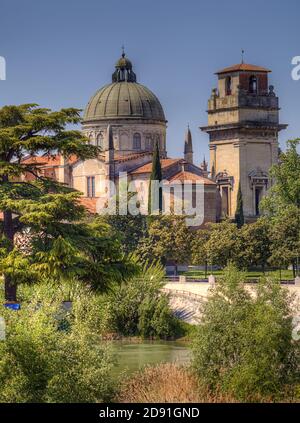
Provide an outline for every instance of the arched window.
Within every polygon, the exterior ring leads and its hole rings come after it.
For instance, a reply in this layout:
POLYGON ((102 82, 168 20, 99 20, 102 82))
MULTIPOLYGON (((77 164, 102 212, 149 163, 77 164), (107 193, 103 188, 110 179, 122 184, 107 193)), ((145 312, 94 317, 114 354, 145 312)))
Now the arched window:
POLYGON ((141 135, 139 133, 135 133, 133 136, 133 149, 136 150, 140 150, 141 148, 141 135))
POLYGON ((226 95, 231 95, 231 90, 232 80, 230 76, 229 75, 226 79, 225 83, 226 87, 225 90, 226 88, 226 95))
POLYGON ((257 80, 256 75, 255 77, 254 75, 249 78, 249 92, 253 94, 256 94, 257 92, 257 80))
POLYGON ((104 139, 103 134, 102 132, 98 134, 97 139, 97 147, 100 147, 103 151, 104 147, 104 139))

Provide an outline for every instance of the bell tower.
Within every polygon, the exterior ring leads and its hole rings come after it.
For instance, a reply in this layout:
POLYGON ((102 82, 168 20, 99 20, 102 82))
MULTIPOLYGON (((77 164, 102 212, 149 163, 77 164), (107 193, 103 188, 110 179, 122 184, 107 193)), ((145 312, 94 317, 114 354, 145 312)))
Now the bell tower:
POLYGON ((233 218, 235 214, 238 189, 240 183, 243 197, 243 210, 246 220, 250 221, 259 215, 259 203, 272 182, 268 173, 271 166, 278 161, 278 132, 288 126, 279 123, 279 102, 272 85, 268 86, 268 79, 269 69, 249 64, 242 63, 221 70, 216 73, 218 80, 218 89, 214 88, 208 103, 208 126, 200 128, 209 134, 210 162, 211 177, 216 181, 220 196, 220 203, 219 218, 226 216, 233 218))

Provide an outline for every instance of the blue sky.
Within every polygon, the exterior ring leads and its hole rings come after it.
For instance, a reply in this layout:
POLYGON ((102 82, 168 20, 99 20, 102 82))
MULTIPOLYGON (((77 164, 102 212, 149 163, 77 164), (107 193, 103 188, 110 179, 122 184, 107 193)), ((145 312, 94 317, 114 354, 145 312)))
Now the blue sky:
POLYGON ((286 139, 300 136, 299 100, 300 92, 300 81, 293 81, 291 77, 291 58, 300 55, 299 32, 300 2, 296 0, 279 1, 275 0, 228 1, 176 0, 113 0, 109 1, 95 0, 78 1, 74 0, 1 0, 0 11, 0 55, 5 57, 7 64, 7 81, 0 81, 0 105, 33 102, 55 109, 70 106, 84 108, 89 98, 99 87, 110 82, 115 63, 121 53, 121 44, 125 44, 126 53, 133 63, 139 82, 146 85, 159 97, 168 120, 168 154, 177 157, 182 155, 184 134, 188 122, 192 131, 196 163, 202 160, 203 154, 208 155, 208 137, 197 128, 206 124, 206 107, 211 88, 217 84, 214 71, 241 61, 241 48, 245 48, 245 62, 272 68, 271 81, 280 98, 281 122, 289 124, 289 128, 281 133, 280 140, 283 147, 286 139))

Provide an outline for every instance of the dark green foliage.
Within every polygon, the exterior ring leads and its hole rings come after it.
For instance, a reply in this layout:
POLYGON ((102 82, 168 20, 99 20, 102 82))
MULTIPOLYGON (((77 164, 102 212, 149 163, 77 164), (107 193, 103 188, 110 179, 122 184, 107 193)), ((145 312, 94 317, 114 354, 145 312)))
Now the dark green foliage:
POLYGON ((300 380, 299 353, 299 344, 292 339, 292 325, 293 305, 292 300, 286 289, 282 288, 278 282, 266 279, 259 284, 255 290, 256 295, 252 296, 242 283, 246 280, 244 275, 236 271, 234 267, 229 267, 224 277, 203 306, 203 316, 195 338, 193 350, 193 364, 201 382, 212 390, 219 390, 225 394, 229 394, 242 401, 258 401, 264 398, 271 398, 278 399, 285 394, 286 389, 295 389, 300 380))
POLYGON ((161 266, 152 265, 144 268, 139 276, 131 279, 115 289, 113 293, 109 295, 109 298, 110 328, 123 336, 137 336, 159 338, 168 338, 177 334, 177 320, 173 315, 169 305, 168 297, 160 291, 163 285, 164 272, 161 266))
POLYGON ((94 296, 89 295, 88 291, 81 290, 81 295, 72 297, 73 301, 73 307, 70 313, 63 310, 61 301, 62 293, 56 289, 55 298, 50 288, 50 295, 45 287, 30 288, 30 302, 24 300, 20 311, 3 310, 6 323, 6 341, 0 341, 0 401, 18 403, 57 402, 64 403, 87 402, 97 402, 110 400, 114 391, 114 385, 111 375, 113 363, 112 356, 109 349, 101 342, 94 328, 98 325, 98 312, 94 308, 95 303, 94 296), (68 324, 68 330, 62 330, 61 323, 63 321, 68 324), (82 312, 83 307, 87 311, 83 316, 82 312))
MULTIPOLYGON (((103 216, 103 221, 109 224, 115 232, 119 236, 122 247, 123 253, 127 255, 133 253, 137 250, 139 243, 147 233, 147 225, 146 216, 140 214, 134 215, 129 214, 123 215, 119 214, 119 199, 117 196, 116 201, 116 214, 108 214, 103 216)), ((133 198, 133 194, 128 196, 128 202, 133 198)))
POLYGON ((162 188, 160 187, 158 191, 158 202, 155 197, 154 192, 152 194, 152 190, 155 191, 153 188, 153 182, 151 181, 155 181, 162 182, 162 172, 160 160, 159 144, 156 143, 152 161, 152 171, 150 177, 149 189, 148 202, 148 212, 150 216, 153 208, 153 213, 161 213, 163 206, 163 199, 162 188))
POLYGON ((244 224, 244 220, 243 203, 241 187, 241 185, 239 182, 239 185, 237 197, 237 205, 235 215, 235 221, 237 225, 238 228, 241 228, 244 224))
POLYGON ((191 250, 192 234, 185 222, 185 216, 162 215, 160 216, 153 216, 148 221, 148 229, 146 235, 141 240, 137 250, 140 260, 144 263, 155 263, 159 262, 165 265, 169 260, 177 264, 184 264, 189 263, 191 256, 191 250))
POLYGON ((272 230, 271 234, 272 244, 272 255, 271 259, 272 263, 282 266, 292 263, 294 271, 294 276, 296 276, 300 261, 300 164, 300 155, 298 151, 300 143, 300 139, 295 139, 287 141, 287 151, 280 154, 279 163, 273 166, 270 171, 270 175, 274 178, 275 183, 269 191, 267 196, 261 202, 262 209, 268 217, 272 230))
POLYGON ((16 286, 21 283, 32 283, 43 277, 52 277, 57 283, 62 280, 76 278, 92 285, 96 288, 105 289, 111 277, 119 279, 131 269, 130 263, 124 261, 118 241, 103 224, 96 222, 81 223, 85 217, 85 208, 78 203, 81 194, 40 174, 38 164, 27 164, 23 159, 29 155, 39 155, 41 152, 48 156, 59 153, 67 158, 75 154, 80 160, 96 157, 99 152, 98 148, 89 144, 87 139, 78 131, 65 129, 68 124, 80 123, 80 111, 76 109, 66 109, 56 112, 31 105, 7 106, 0 109, 0 209, 3 213, 3 222, 0 228, 1 244, 6 246, 1 248, 0 263, 0 271, 5 277, 5 300, 16 301, 16 286), (20 248, 16 243, 16 234, 27 241, 25 247, 20 248), (34 180, 26 182, 21 178, 30 174, 34 180))
POLYGON ((138 331, 141 337, 146 338, 159 338, 163 339, 173 337, 178 333, 178 326, 176 320, 170 310, 169 301, 167 295, 161 295, 159 296, 147 296, 140 305, 139 310, 139 316, 138 331))

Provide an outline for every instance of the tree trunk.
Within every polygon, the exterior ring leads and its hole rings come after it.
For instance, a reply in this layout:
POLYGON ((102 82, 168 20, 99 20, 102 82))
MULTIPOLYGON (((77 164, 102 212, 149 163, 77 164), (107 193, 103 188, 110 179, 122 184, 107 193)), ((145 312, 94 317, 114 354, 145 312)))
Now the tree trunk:
POLYGON ((13 282, 11 277, 7 275, 4 276, 5 288, 5 300, 9 302, 16 302, 17 300, 17 287, 15 283, 13 282))
POLYGON ((293 274, 293 278, 296 278, 296 264, 294 259, 292 263, 293 274))
MULTIPOLYGON (((14 232, 13 223, 12 212, 7 210, 3 212, 4 224, 4 233, 5 237, 9 240, 9 245, 8 250, 12 252, 14 245, 14 232)), ((16 302, 17 300, 17 287, 15 283, 9 275, 4 274, 5 292, 5 300, 8 301, 16 302)))

